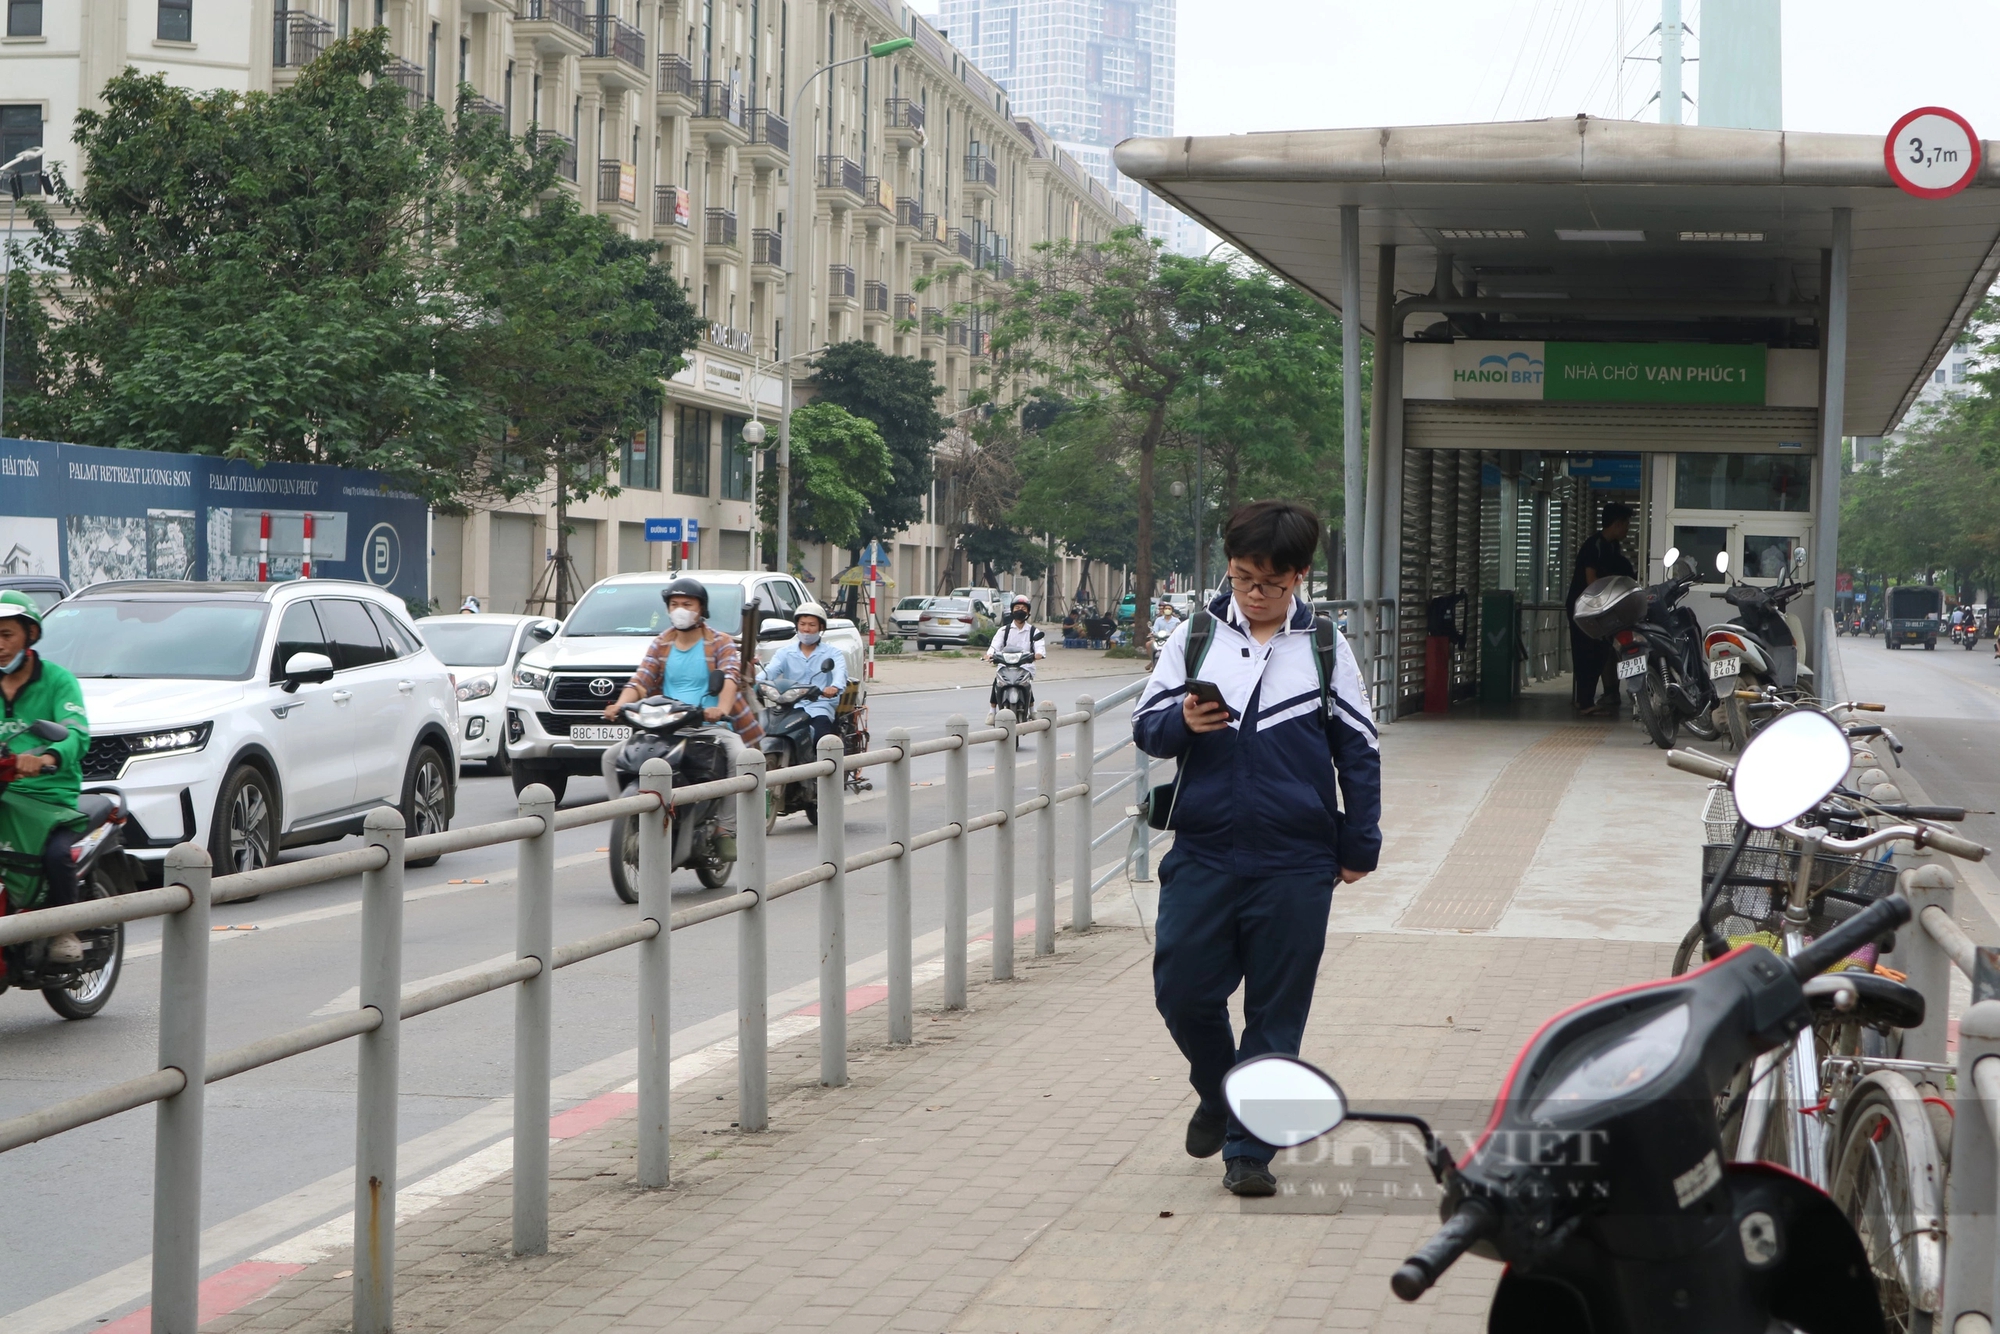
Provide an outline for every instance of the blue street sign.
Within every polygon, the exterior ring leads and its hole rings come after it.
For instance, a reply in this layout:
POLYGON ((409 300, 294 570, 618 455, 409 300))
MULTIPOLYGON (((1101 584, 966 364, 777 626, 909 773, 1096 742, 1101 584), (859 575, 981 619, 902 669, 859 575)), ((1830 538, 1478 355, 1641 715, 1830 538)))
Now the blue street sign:
POLYGON ((681 540, 691 544, 698 540, 698 521, 691 517, 684 520, 684 534, 681 540))
POLYGON ((682 542, 682 520, 678 518, 646 518, 645 523, 645 540, 649 542, 682 542))

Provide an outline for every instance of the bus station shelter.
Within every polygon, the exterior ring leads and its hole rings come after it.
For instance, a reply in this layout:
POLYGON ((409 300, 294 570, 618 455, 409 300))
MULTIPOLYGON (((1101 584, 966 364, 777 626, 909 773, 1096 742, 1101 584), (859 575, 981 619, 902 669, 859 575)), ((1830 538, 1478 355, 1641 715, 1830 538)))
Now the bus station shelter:
MULTIPOLYGON (((1609 502, 1634 506, 1632 548, 1644 582, 1660 580, 1670 546, 1693 558, 1706 582, 1688 600, 1705 624, 1729 618, 1714 557, 1727 551, 1732 571, 1766 584, 1800 559, 1816 588, 1792 606, 1808 629, 1807 661, 1825 664, 1835 585, 1844 436, 1866 449, 1901 422, 2000 270, 2000 170, 1989 147, 1968 187, 1944 198, 1917 198, 1891 180, 1881 137, 1663 125, 1583 118, 1127 140, 1115 150, 1118 168, 1375 337, 1374 391, 1365 458, 1350 456, 1346 590, 1365 607, 1360 631, 1379 715, 1387 720, 1441 698, 1506 698, 1522 680, 1566 668, 1568 563, 1609 502), (1462 642, 1428 653, 1435 609, 1459 595, 1462 642)), ((1348 402, 1361 403, 1359 357, 1348 357, 1348 402)))

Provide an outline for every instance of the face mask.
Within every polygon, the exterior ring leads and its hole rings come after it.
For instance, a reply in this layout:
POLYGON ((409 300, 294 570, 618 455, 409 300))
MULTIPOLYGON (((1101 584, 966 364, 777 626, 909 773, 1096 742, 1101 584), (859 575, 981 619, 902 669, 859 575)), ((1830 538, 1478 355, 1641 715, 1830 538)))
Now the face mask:
POLYGON ((0 676, 8 675, 20 669, 25 661, 27 650, 23 649, 10 660, 4 663, 0 663, 0 676))
POLYGON ((670 620, 675 629, 685 631, 694 627, 698 618, 698 613, 693 609, 685 607, 670 608, 670 620))
POLYGON ((822 636, 817 632, 800 632, 797 637, 800 644, 806 647, 811 647, 817 644, 822 636))
POLYGON ((1026 609, 1022 608, 1015 608, 1012 614, 1013 618, 1016 622, 1023 622, 1027 619, 1028 613, 1026 609))

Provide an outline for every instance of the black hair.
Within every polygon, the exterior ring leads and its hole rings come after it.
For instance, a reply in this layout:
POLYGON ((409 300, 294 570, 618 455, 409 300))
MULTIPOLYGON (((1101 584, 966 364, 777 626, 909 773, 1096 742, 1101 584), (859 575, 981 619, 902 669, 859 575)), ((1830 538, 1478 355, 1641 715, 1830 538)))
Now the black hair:
POLYGON ((1602 513, 1601 527, 1606 527, 1621 521, 1629 521, 1634 515, 1634 510, 1632 506, 1621 503, 1614 502, 1606 505, 1602 513))
POLYGON ((1291 573, 1309 569, 1322 541, 1323 528, 1320 520, 1310 509, 1290 501, 1266 500, 1242 505, 1230 515, 1224 534, 1224 551, 1227 558, 1263 559, 1275 573, 1291 573))

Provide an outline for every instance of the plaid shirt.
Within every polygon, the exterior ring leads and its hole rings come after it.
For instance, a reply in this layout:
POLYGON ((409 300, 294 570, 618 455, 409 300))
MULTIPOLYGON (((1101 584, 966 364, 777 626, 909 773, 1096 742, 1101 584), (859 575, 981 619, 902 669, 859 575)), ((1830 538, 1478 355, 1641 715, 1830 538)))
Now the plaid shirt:
MULTIPOLYGON (((741 659, 735 638, 704 623, 700 627, 708 670, 720 670, 725 680, 738 685, 737 697, 727 721, 739 738, 746 742, 755 742, 763 736, 763 728, 750 704, 741 680, 741 659)), ((669 629, 655 639, 627 684, 640 692, 641 698, 649 698, 659 693, 663 680, 667 656, 672 650, 675 631, 669 629)))

